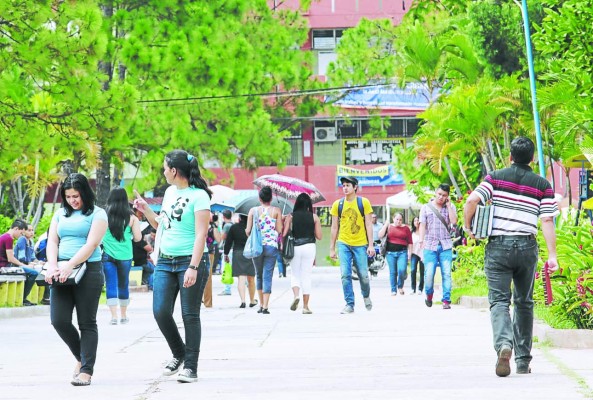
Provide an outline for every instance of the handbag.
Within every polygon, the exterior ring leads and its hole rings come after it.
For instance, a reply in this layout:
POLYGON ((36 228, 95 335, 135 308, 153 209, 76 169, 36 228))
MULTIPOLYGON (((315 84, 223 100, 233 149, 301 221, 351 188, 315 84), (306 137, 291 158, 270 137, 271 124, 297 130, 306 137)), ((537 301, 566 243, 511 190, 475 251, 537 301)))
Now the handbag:
POLYGON ((263 252, 262 236, 261 231, 258 224, 259 214, 257 208, 253 215, 253 223, 250 235, 243 250, 243 254, 245 258, 251 259, 259 257, 263 252))
POLYGON ((285 260, 291 260, 294 256, 294 250, 295 242, 294 237, 292 231, 292 218, 291 220, 291 225, 289 230, 286 236, 283 238, 282 255, 285 260))
POLYGON ((224 284, 229 285, 234 283, 234 279, 232 275, 232 267, 231 263, 225 262, 223 268, 223 272, 221 276, 221 282, 224 284))
POLYGON ((385 235, 381 240, 380 243, 380 251, 379 251, 382 256, 385 256, 387 251, 387 231, 385 235))
MULTIPOLYGON (((51 285, 60 286, 77 285, 83 277, 86 271, 87 267, 86 261, 74 267, 67 279, 63 283, 53 278, 51 285)), ((49 286, 45 280, 45 275, 47 271, 47 268, 44 264, 44 266, 37 276, 35 281, 38 286, 49 286)), ((66 261, 59 261, 58 266, 60 269, 66 261)))
POLYGON ((471 224, 471 230, 476 239, 482 239, 486 238, 490 236, 492 232, 492 228, 494 211, 494 206, 491 204, 487 204, 485 205, 478 205, 471 224))

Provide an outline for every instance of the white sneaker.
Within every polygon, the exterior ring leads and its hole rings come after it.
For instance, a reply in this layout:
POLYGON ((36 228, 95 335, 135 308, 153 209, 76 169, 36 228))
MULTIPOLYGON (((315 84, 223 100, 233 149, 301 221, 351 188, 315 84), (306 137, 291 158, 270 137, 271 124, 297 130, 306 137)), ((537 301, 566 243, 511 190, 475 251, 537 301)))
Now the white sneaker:
POLYGON ((354 313, 354 310, 352 306, 346 305, 342 311, 341 310, 341 314, 347 314, 354 313))
POLYGON ((367 297, 363 299, 365 300, 364 301, 366 309, 369 311, 371 310, 373 305, 372 306, 372 302, 370 298, 371 297, 367 297))
POLYGON ((177 381, 181 383, 190 383, 195 382, 198 380, 197 373, 192 370, 188 368, 184 368, 183 371, 178 374, 177 381))

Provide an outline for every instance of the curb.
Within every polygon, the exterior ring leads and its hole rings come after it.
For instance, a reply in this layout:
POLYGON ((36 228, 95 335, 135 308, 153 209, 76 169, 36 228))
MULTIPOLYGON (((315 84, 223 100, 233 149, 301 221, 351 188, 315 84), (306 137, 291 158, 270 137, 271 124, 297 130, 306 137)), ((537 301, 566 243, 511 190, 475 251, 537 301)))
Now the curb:
POLYGON ((37 316, 48 316, 50 313, 50 305, 36 305, 34 306, 22 307, 18 307, 0 308, 0 319, 17 318, 23 318, 37 316))
MULTIPOLYGON (((556 329, 551 327, 540 321, 535 320, 533 331, 533 335, 538 337, 539 342, 549 342, 553 347, 571 349, 593 349, 593 330, 583 329, 556 329)), ((462 296, 459 301, 459 304, 468 308, 480 309, 485 308, 489 309, 489 303, 487 297, 480 297, 462 296)))

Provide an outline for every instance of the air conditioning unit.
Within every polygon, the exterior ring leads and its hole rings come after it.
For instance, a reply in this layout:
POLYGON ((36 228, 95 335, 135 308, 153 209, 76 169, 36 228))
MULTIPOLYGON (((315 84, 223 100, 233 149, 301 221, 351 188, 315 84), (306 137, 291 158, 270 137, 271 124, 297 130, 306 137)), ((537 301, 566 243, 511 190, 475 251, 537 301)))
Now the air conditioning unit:
POLYGON ((332 142, 337 140, 336 132, 336 128, 334 127, 317 127, 314 131, 315 137, 315 141, 318 142, 332 142))

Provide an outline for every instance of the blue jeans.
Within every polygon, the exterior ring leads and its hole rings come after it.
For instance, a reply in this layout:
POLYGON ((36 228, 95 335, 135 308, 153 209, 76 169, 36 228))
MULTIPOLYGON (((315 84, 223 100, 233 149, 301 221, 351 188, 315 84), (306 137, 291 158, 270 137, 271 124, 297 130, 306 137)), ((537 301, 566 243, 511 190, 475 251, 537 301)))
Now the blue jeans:
POLYGON ((442 302, 450 302, 452 284, 451 275, 452 253, 452 249, 443 250, 441 245, 439 244, 436 251, 424 250, 425 280, 425 293, 431 297, 434 292, 434 278, 436 271, 437 264, 439 264, 441 269, 443 296, 442 302))
POLYGON ((106 304, 109 306, 115 306, 119 303, 120 306, 127 306, 129 303, 129 277, 132 261, 133 260, 118 260, 110 256, 106 253, 103 253, 102 258, 103 268, 105 276, 106 288, 106 304))
POLYGON ((393 251, 387 252, 386 259, 389 267, 390 273, 390 278, 391 292, 395 292, 399 289, 402 289, 404 284, 407 265, 408 253, 406 249, 401 251, 393 251))
POLYGON ((340 264, 342 285, 345 300, 348 306, 354 307, 355 300, 352 282, 352 262, 356 265, 358 272, 361 290, 363 298, 366 298, 370 296, 370 284, 368 270, 368 259, 366 251, 367 247, 366 245, 360 246, 351 246, 338 241, 337 246, 340 264))
POLYGON ((25 272, 26 279, 24 285, 24 293, 23 300, 25 300, 28 296, 31 290, 35 283, 35 280, 38 275, 38 273, 35 269, 29 268, 25 266, 26 267, 22 267, 25 272))
POLYGON ((104 276, 101 263, 97 262, 87 262, 87 270, 78 285, 51 286, 50 316, 51 322, 56 331, 68 347, 74 356, 82 365, 80 372, 93 375, 98 343, 98 331, 96 317, 100 298, 104 282, 104 276), (78 329, 72 324, 73 309, 76 309, 78 329))
POLYGON ((514 347, 515 355, 516 364, 528 364, 532 358, 531 354, 533 325, 533 293, 536 267, 538 256, 538 246, 535 238, 528 236, 499 236, 490 238, 486 247, 485 262, 485 272, 488 284, 488 296, 490 307, 494 346, 497 353, 504 344, 514 347), (513 302, 514 306, 512 323, 509 311, 511 299, 511 282, 513 286, 513 302))
POLYGON ((411 262, 411 287, 414 292, 416 292, 416 287, 421 293, 424 288, 424 282, 425 268, 423 262, 418 255, 412 253, 411 262), (418 265, 419 267, 419 282, 417 287, 416 284, 418 265))
POLYGON ((153 275, 155 267, 153 263, 149 260, 147 260, 146 264, 142 265, 141 264, 142 270, 142 283, 143 285, 147 285, 150 290, 152 290, 153 286, 153 275))
POLYGON ((184 289, 183 284, 185 272, 191 260, 191 256, 182 256, 171 259, 159 258, 155 269, 154 276, 153 314, 159 328, 166 340, 174 357, 178 359, 184 360, 184 368, 188 368, 196 372, 199 354, 201 338, 201 330, 200 311, 204 289, 209 276, 209 262, 208 255, 204 254, 198 267, 196 283, 184 289), (178 294, 180 295, 182 317, 185 331, 185 344, 182 339, 173 316, 176 299, 178 294))
POLYGON ((273 273, 279 251, 275 246, 263 245, 263 254, 253 260, 256 268, 256 289, 268 294, 271 293, 273 273))
POLYGON ((282 253, 279 251, 278 250, 277 257, 277 262, 279 274, 279 278, 280 277, 286 276, 286 266, 282 257, 282 253))

